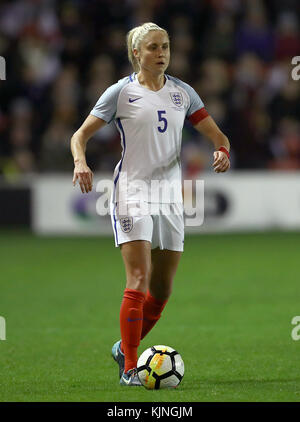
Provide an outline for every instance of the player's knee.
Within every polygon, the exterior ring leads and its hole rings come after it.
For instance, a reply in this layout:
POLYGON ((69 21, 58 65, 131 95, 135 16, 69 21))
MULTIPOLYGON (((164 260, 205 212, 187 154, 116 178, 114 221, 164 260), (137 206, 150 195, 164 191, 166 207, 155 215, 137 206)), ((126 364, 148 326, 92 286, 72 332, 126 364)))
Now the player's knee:
POLYGON ((129 275, 127 279, 127 288, 129 288, 141 291, 145 293, 146 293, 148 287, 149 277, 149 270, 146 269, 148 268, 143 268, 137 267, 139 268, 134 268, 129 275))

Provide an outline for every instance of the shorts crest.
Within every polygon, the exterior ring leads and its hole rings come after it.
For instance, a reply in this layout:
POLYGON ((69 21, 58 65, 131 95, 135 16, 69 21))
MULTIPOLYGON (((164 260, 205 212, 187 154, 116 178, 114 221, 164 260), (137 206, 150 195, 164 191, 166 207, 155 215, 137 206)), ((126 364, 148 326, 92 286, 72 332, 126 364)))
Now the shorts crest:
POLYGON ((120 220, 120 224, 121 228, 124 233, 127 233, 131 231, 133 227, 133 218, 131 217, 127 217, 125 218, 121 218, 120 220))
POLYGON ((172 101, 176 106, 181 107, 183 104, 183 98, 182 93, 178 92, 171 92, 170 94, 172 101))

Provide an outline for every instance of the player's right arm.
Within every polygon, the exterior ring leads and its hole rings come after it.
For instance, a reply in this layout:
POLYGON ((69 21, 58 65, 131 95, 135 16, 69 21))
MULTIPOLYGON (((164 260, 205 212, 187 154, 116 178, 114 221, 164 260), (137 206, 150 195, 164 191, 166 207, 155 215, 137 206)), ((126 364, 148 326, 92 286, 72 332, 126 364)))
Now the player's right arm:
POLYGON ((77 180, 78 180, 82 193, 87 193, 92 190, 93 178, 93 173, 89 167, 87 166, 85 153, 86 149, 86 145, 89 139, 102 127, 106 124, 106 121, 100 118, 94 116, 90 114, 86 119, 79 129, 75 132, 71 139, 71 150, 74 160, 74 168, 73 185, 75 186, 77 180))
POLYGON ((86 192, 87 193, 92 190, 93 177, 93 173, 87 165, 85 155, 86 145, 90 137, 94 136, 94 133, 106 124, 111 122, 115 117, 117 109, 117 105, 119 94, 123 86, 130 82, 130 77, 125 77, 113 85, 106 89, 106 91, 102 94, 94 107, 80 128, 73 134, 71 141, 71 150, 73 155, 75 168, 74 171, 73 184, 75 185, 78 179, 82 193, 86 192))

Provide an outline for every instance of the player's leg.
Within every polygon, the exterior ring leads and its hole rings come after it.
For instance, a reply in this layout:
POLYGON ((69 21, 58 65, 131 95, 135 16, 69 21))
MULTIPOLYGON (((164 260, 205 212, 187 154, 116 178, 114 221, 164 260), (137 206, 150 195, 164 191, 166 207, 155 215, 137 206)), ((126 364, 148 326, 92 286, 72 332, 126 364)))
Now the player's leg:
POLYGON ((143 310, 143 323, 141 337, 142 340, 156 323, 159 319, 164 308, 171 294, 174 279, 182 253, 181 251, 174 251, 165 249, 161 251, 159 248, 152 250, 151 258, 152 264, 150 281, 143 310))
POLYGON ((126 273, 126 286, 124 293, 120 311, 120 318, 121 340, 122 338, 121 348, 125 356, 125 364, 124 371, 125 373, 137 366, 137 350, 140 342, 143 320, 143 308, 146 294, 149 283, 151 271, 151 242, 139 240, 124 243, 120 246, 126 273))
POLYGON ((142 332, 142 339, 150 331, 158 320, 165 306, 172 291, 173 282, 183 250, 184 236, 184 231, 183 208, 182 204, 173 204, 170 206, 162 205, 159 214, 153 217, 153 225, 152 246, 158 246, 160 247, 152 250, 152 264, 151 277, 144 307, 144 318, 142 332))
POLYGON ((126 274, 126 288, 136 290, 146 294, 149 283, 151 272, 151 244, 149 241, 141 240, 137 240, 124 243, 120 245, 121 252, 124 263, 126 274))
POLYGON ((126 271, 126 286, 123 297, 120 312, 120 316, 121 340, 115 343, 112 349, 112 356, 119 366, 120 384, 125 385, 141 385, 137 376, 133 372, 129 375, 131 370, 136 367, 137 361, 137 348, 140 341, 143 313, 143 305, 149 281, 151 269, 151 243, 153 227, 153 222, 150 215, 138 215, 126 217, 120 214, 121 210, 115 205, 112 211, 112 222, 115 238, 116 247, 120 247, 126 271))

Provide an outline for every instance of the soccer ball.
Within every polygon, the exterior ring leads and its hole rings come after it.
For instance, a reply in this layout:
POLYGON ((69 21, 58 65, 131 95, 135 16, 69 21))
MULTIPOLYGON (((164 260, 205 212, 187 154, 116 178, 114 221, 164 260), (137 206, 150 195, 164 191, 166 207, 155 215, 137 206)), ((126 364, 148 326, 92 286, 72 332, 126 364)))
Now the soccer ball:
POLYGON ((171 347, 162 345, 157 345, 145 350, 138 359, 137 368, 138 375, 141 382, 147 389, 155 389, 177 387, 183 378, 184 372, 184 363, 179 353, 171 347))

